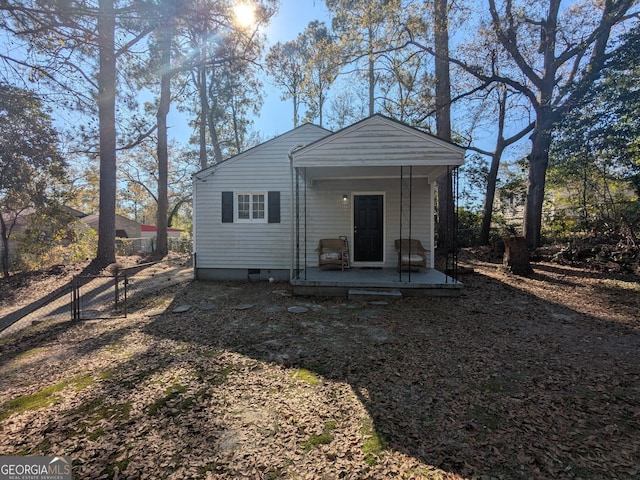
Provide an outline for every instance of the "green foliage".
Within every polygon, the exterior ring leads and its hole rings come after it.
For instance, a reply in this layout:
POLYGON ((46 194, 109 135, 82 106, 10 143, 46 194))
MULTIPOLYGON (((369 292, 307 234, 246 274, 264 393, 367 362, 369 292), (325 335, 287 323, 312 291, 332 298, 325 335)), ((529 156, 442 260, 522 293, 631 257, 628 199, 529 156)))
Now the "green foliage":
POLYGON ((308 439, 302 443, 302 448, 307 451, 317 447, 320 445, 325 445, 330 443, 334 440, 334 436, 333 432, 336 428, 336 421, 330 421, 325 423, 322 433, 310 435, 308 439))
POLYGON ((149 416, 155 416, 159 414, 161 410, 165 408, 168 403, 186 393, 187 389, 185 386, 178 384, 174 384, 166 389, 165 393, 162 397, 157 399, 149 406, 148 411, 149 416))
POLYGON ((361 420, 361 428, 360 432, 363 439, 363 452, 365 456, 365 462, 373 467, 377 464, 379 457, 388 446, 387 442, 381 434, 375 430, 373 422, 370 418, 366 417, 361 420))
POLYGON ((69 379, 67 379, 29 395, 20 396, 9 400, 0 407, 0 420, 7 418, 13 414, 45 408, 61 401, 60 393, 68 387, 73 387, 77 391, 83 390, 94 383, 93 377, 86 375, 80 375, 69 379))
POLYGON ((460 191, 460 200, 466 208, 475 209, 482 208, 486 193, 489 171, 488 163, 485 158, 477 154, 473 154, 465 159, 465 164, 459 169, 461 190, 460 191))
POLYGON ((291 99, 293 103, 293 126, 297 127, 300 121, 299 112, 301 101, 301 84, 304 76, 305 62, 302 53, 302 47, 300 39, 297 39, 283 43, 279 42, 272 46, 265 59, 267 72, 273 80, 275 84, 280 90, 280 100, 286 100, 291 99))
POLYGON ((344 68, 341 73, 345 79, 344 83, 362 96, 350 95, 351 104, 347 106, 345 98, 341 96, 345 89, 335 97, 339 100, 331 117, 339 119, 333 127, 345 126, 342 120, 360 111, 358 118, 351 119, 350 123, 374 112, 379 112, 418 127, 425 128, 429 118, 433 116, 435 79, 432 72, 432 57, 427 52, 406 43, 405 33, 410 29, 413 35, 430 35, 428 26, 430 22, 422 17, 422 7, 409 2, 401 2, 397 0, 327 0, 326 5, 332 16, 332 24, 335 48, 344 68))
POLYGON ((547 243, 562 243, 567 242, 574 238, 576 234, 580 231, 577 221, 565 211, 560 211, 551 216, 547 216, 543 225, 542 233, 547 243))
POLYGON ((41 213, 31 215, 29 219, 29 227, 25 233, 16 236, 18 243, 16 250, 16 268, 25 271, 45 269, 54 265, 64 265, 81 262, 94 257, 97 247, 97 233, 82 221, 74 220, 64 211, 56 211, 46 210, 41 213))
MULTIPOLYGON (((118 192, 118 213, 142 223, 156 224, 157 210, 158 158, 156 150, 149 145, 143 145, 122 153, 119 157, 123 179, 126 183, 126 188, 118 192)), ((169 226, 177 227, 181 222, 186 223, 190 220, 191 192, 191 174, 197 161, 189 151, 171 142, 168 146, 168 152, 169 156, 167 189, 168 217, 169 226)), ((92 188, 98 188, 95 184, 92 188)))
POLYGON ((337 47, 329 30, 324 22, 313 20, 299 37, 302 48, 303 57, 306 61, 305 72, 301 85, 301 93, 307 108, 305 120, 310 122, 317 118, 319 125, 323 127, 324 106, 327 100, 329 90, 340 69, 335 59, 339 57, 337 47))
POLYGON ((297 369, 291 373, 290 377, 312 385, 320 385, 322 382, 315 374, 310 371, 306 369, 297 369))
POLYGON ((480 230, 482 222, 482 216, 481 212, 469 210, 460 206, 457 213, 458 228, 457 241, 457 245, 460 247, 466 247, 473 246, 478 244, 480 230))
POLYGON ((640 69, 636 60, 640 54, 640 27, 636 27, 622 39, 603 72, 603 78, 590 87, 587 102, 566 116, 561 126, 556 130, 552 147, 547 181, 552 193, 551 201, 555 210, 547 225, 549 234, 560 237, 578 233, 585 233, 601 222, 613 222, 638 226, 637 206, 640 193, 640 125, 637 120, 640 115, 640 92, 637 87, 640 69))
POLYGON ((57 149, 58 136, 51 124, 51 119, 43 107, 40 99, 30 92, 0 83, 0 239, 2 243, 2 267, 5 275, 9 274, 9 240, 17 224, 21 221, 20 217, 35 209, 41 209, 55 204, 56 200, 62 199, 64 189, 60 188, 66 179, 65 163, 57 149))

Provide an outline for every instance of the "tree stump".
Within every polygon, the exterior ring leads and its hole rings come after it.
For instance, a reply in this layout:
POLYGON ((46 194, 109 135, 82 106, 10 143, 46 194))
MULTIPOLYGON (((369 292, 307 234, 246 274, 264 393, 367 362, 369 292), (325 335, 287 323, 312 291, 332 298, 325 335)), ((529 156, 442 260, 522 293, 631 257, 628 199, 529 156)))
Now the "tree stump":
POLYGON ((529 252, 527 248, 526 241, 524 237, 515 236, 503 237, 505 248, 503 259, 503 265, 511 272, 516 275, 527 276, 533 273, 533 270, 530 264, 529 252))

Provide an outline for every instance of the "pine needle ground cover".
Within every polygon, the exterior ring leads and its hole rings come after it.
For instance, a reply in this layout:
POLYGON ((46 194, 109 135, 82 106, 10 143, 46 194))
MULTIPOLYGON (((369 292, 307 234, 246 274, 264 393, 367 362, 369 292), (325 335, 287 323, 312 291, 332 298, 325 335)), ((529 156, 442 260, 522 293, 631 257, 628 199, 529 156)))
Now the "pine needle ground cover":
POLYGON ((640 477, 640 292, 636 277, 615 277, 551 263, 535 263, 533 277, 514 277, 478 260, 462 278, 466 286, 460 298, 404 298, 382 306, 339 299, 291 298, 287 284, 185 283, 154 295, 164 303, 140 301, 128 319, 62 322, 0 337, 0 452, 5 455, 69 455, 76 478, 248 478, 265 479, 394 478, 417 479, 506 478, 631 479, 640 477), (307 313, 288 313, 287 306, 306 305, 307 313), (186 313, 171 313, 178 305, 193 305, 186 313))

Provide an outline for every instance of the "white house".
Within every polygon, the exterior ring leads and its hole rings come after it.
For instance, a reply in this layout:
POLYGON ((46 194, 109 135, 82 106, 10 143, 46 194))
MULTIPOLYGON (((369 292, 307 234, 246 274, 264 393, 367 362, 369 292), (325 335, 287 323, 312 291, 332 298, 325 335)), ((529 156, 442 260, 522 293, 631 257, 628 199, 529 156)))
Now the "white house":
MULTIPOLYGON (((434 188, 436 180, 449 171, 463 164, 465 149, 381 115, 375 115, 334 133, 310 124, 306 124, 194 175, 194 268, 197 279, 269 279, 288 280, 304 294, 307 287, 328 287, 343 282, 363 286, 401 287, 411 282, 416 286, 430 274, 434 275, 434 188), (317 249, 321 239, 336 239, 345 238, 349 254, 345 269, 318 272, 319 256, 317 249), (399 239, 419 240, 426 250, 426 269, 404 272, 399 269, 399 253, 396 248, 399 239)), ((436 283, 460 286, 453 280, 441 274, 436 283)))

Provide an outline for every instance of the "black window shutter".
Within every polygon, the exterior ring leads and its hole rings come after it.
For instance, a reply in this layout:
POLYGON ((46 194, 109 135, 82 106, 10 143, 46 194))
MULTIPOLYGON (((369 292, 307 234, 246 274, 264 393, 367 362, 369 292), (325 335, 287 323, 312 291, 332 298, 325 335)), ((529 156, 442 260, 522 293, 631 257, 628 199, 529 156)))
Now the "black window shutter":
POLYGON ((280 214, 280 191, 269 191, 268 194, 268 223, 280 223, 281 219, 280 214))
POLYGON ((233 192, 222 192, 222 223, 232 223, 234 215, 233 204, 233 192))

